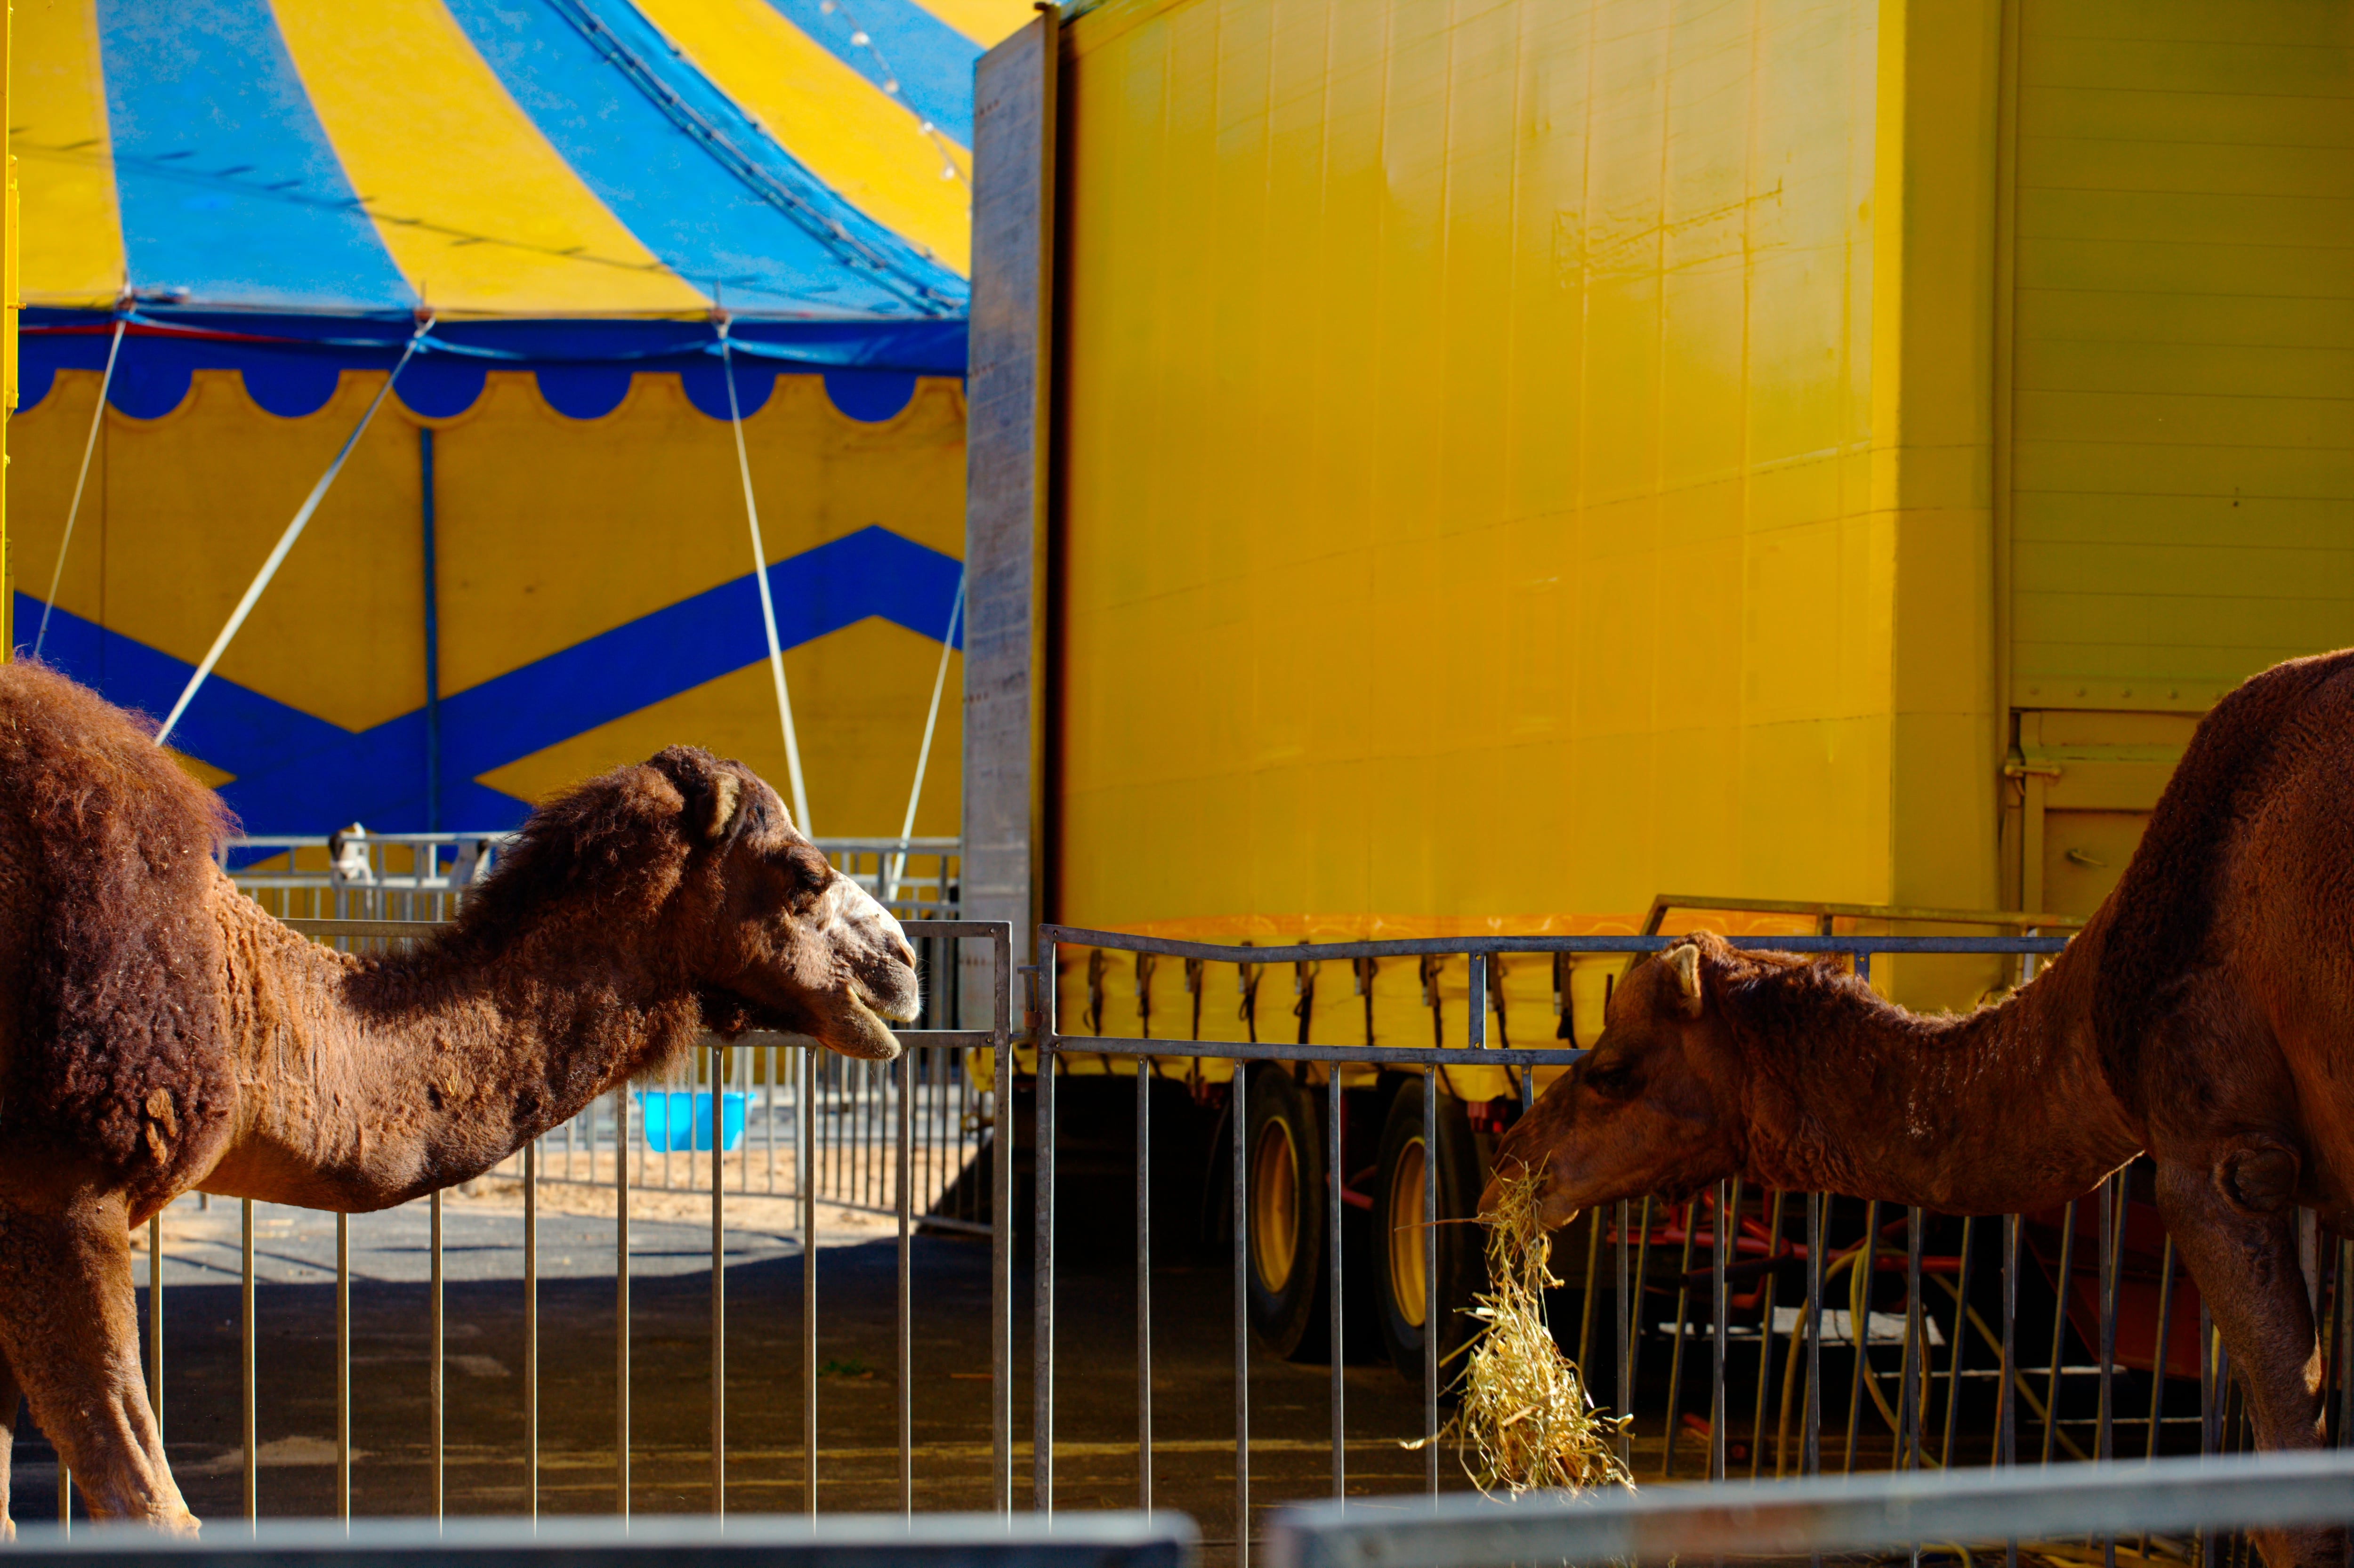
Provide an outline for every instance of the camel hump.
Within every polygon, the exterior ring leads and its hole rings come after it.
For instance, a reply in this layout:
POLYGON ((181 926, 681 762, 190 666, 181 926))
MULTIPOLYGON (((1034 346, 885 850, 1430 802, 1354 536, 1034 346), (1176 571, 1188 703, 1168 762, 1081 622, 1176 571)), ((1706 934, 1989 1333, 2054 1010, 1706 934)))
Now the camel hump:
POLYGON ((2144 1118, 2150 1086, 2146 1054, 2193 975, 2212 960, 2219 920, 2233 890, 2227 884, 2235 845, 2277 795, 2296 789, 2312 763, 2315 736, 2336 754, 2327 761, 2342 774, 2354 763, 2354 649, 2286 662, 2253 677, 2221 700, 2201 721, 2155 809, 2137 851, 2094 923, 2107 925, 2094 992, 2094 1022, 2104 1068, 2115 1091, 2137 1119, 2144 1118))
POLYGON ((219 936, 210 915, 215 853, 231 822, 217 796, 182 770, 138 719, 57 673, 26 660, 0 665, 0 819, 5 819, 5 965, 17 1000, 0 1110, 0 1139, 39 1139, 129 1168, 171 1162, 187 1131, 229 1104, 230 1075, 223 1042, 219 936))

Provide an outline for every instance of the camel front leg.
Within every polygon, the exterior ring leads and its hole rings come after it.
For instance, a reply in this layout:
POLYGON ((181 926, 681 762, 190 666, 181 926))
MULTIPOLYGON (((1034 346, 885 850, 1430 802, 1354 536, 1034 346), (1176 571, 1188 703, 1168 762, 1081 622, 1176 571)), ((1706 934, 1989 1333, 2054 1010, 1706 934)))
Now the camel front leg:
MULTIPOLYGON (((2260 1150, 2246 1159, 2235 1151, 2196 1162, 2158 1159, 2157 1194, 2162 1216, 2201 1292, 2248 1395, 2256 1446, 2266 1451, 2317 1448, 2323 1444, 2323 1362, 2296 1248, 2294 1208, 2285 1196, 2294 1187, 2295 1167, 2282 1182, 2268 1167, 2286 1156, 2260 1150)), ((2345 1562, 2346 1536, 2336 1530, 2253 1531, 2268 1568, 2339 1568, 2345 1562)))
POLYGON ((178 1533, 194 1533, 197 1527, 171 1476, 143 1380, 126 1221, 119 1194, 77 1199, 62 1215, 0 1209, 0 1349, 40 1428, 50 1436, 94 1519, 143 1521, 178 1533))

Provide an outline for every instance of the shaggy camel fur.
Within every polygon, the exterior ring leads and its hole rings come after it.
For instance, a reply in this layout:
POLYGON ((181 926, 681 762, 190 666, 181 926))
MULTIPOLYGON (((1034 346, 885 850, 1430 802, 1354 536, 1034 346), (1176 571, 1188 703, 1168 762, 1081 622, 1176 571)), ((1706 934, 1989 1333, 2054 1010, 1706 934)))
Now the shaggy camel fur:
MULTIPOLYGON (((1542 1216, 1554 1225, 1592 1206, 1647 1192, 1686 1194, 1735 1174, 1767 1189, 1832 1192, 1963 1214, 2031 1212, 2079 1195, 2144 1150, 2156 1161, 2158 1204, 2246 1383, 2261 1448, 2312 1448, 2322 1441, 2321 1359, 2296 1248, 2295 1207, 2309 1204, 2340 1232, 2354 1229, 2354 652, 2278 665, 2230 694, 2201 722, 2115 892, 2041 976, 1999 1004, 1959 1017, 1923 1017, 1889 1004, 1829 963, 1740 951, 1703 935, 1636 967, 1615 993, 1596 1051, 1556 1082, 1500 1144, 1499 1173, 1542 1169, 1542 1216)), ((2342 1538, 2318 1531, 2259 1536, 2272 1568, 2343 1560, 2342 1538)))
POLYGON ((742 766, 682 747, 599 778, 542 807, 448 933, 400 957, 352 958, 298 937, 240 895, 211 858, 226 823, 217 798, 189 779, 129 716, 53 673, 21 662, 0 667, 0 1520, 19 1390, 74 1473, 92 1515, 192 1531, 142 1383, 129 1232, 186 1190, 351 1213, 381 1209, 476 1176, 616 1085, 675 1059, 705 1030, 790 1029, 856 1057, 896 1054, 885 1020, 913 1018, 918 999, 913 955, 896 921, 795 830, 776 793, 742 766))

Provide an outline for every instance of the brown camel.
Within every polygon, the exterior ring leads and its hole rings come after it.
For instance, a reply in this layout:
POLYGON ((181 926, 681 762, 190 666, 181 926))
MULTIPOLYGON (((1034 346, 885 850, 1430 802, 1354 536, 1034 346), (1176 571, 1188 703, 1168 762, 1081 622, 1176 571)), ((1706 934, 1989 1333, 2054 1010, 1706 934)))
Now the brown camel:
MULTIPOLYGON (((1540 1169, 1542 1218, 1557 1226, 1583 1209, 1649 1192, 1683 1195, 1733 1175, 1771 1190, 1825 1191, 1965 1214, 2032 1212, 2079 1195, 2144 1150, 2155 1160, 2158 1202, 2248 1389, 2259 1447, 2311 1448, 2322 1442, 2321 1360, 2296 1243, 2295 1206, 2310 1205, 2341 1233, 2354 1227, 2354 652, 2278 665, 2226 696, 2200 724, 2116 890, 2048 969, 2000 1003, 1961 1016, 1923 1017, 1885 1002, 1831 963, 1741 951, 1704 934, 1635 967, 1616 991, 1594 1053, 1558 1080, 1500 1145, 1499 1176, 1540 1169)), ((2324 1531, 2259 1537, 2272 1568, 2342 1559, 2342 1540, 2324 1531)))
POLYGON ((588 782, 541 808, 448 933, 400 957, 352 958, 298 937, 239 893, 212 860, 227 819, 217 797, 185 776, 131 717, 55 673, 21 662, 0 667, 0 1520, 19 1390, 74 1473, 92 1515, 195 1530, 168 1467, 142 1380, 129 1244, 130 1230, 187 1190, 344 1212, 380 1210, 477 1175, 631 1076, 660 1071, 705 1030, 788 1029, 860 1058, 896 1054, 885 1020, 914 1017, 918 995, 912 952, 894 918, 796 832, 776 793, 743 766, 682 747, 588 782))

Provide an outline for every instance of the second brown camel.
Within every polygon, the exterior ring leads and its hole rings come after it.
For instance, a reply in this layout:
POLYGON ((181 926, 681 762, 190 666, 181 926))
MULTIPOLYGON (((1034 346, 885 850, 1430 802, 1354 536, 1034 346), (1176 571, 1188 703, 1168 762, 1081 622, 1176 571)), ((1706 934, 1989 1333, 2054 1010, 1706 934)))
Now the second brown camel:
MULTIPOLYGON (((2145 1150, 2154 1161, 2158 1208, 2209 1306, 2247 1395, 2259 1449, 2307 1449, 2323 1443, 2323 1362, 2295 1234, 2299 1204, 2343 1234, 2354 1231, 2354 653, 2341 652, 2275 666, 2230 694, 2201 722, 2114 894, 2040 976, 1999 1003, 1960 1016, 1922 1016, 1889 1003, 1831 962, 1744 951, 1702 934, 1634 967, 1612 997, 1596 1050, 1553 1084, 1499 1146, 1498 1178, 1540 1170, 1542 1219, 1557 1226, 1585 1209, 1648 1192, 1683 1196, 1733 1176, 1768 1190, 1829 1192, 1960 1214, 2034 1212, 2078 1196, 2145 1150)), ((2270 1568, 2342 1563, 2346 1542, 2336 1531, 2273 1531, 2256 1536, 2270 1568)))

